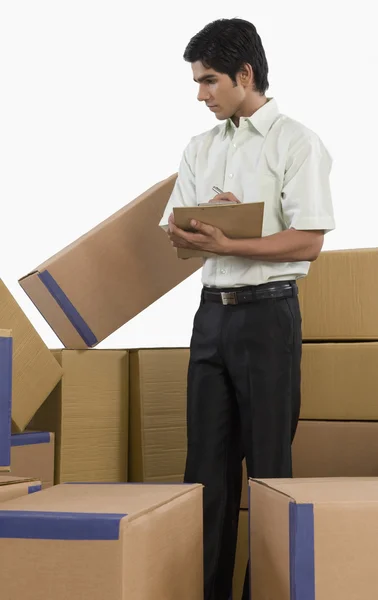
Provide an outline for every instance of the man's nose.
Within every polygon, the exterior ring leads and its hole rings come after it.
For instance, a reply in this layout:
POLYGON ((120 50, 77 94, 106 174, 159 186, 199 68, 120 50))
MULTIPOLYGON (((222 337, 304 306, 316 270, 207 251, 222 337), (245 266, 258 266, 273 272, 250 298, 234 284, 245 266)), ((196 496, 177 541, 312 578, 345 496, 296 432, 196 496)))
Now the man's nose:
POLYGON ((210 96, 208 90, 207 91, 205 87, 200 86, 199 89, 197 97, 198 101, 206 101, 208 100, 210 96))

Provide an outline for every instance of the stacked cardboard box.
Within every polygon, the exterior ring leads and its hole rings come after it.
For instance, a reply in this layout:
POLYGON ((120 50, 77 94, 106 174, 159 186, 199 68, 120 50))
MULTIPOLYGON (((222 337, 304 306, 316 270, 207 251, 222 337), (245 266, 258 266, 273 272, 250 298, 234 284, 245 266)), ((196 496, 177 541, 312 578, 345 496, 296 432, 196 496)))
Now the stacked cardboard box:
POLYGON ((149 600, 153 598, 168 600, 200 600, 203 596, 202 510, 202 486, 168 485, 61 484, 35 494, 2 503, 0 513, 0 575, 2 600, 47 598, 81 600, 88 597, 92 600, 149 600))
POLYGON ((62 350, 51 351, 63 370, 63 375, 61 381, 34 416, 29 425, 29 429, 51 431, 55 436, 55 484, 73 481, 94 482, 127 482, 128 426, 128 381, 129 377, 128 354, 127 350, 102 350, 98 349, 78 350, 62 350))
MULTIPOLYGON (((378 266, 378 248, 322 252, 317 261, 311 265, 308 277, 299 281, 299 296, 302 314, 303 346, 302 371, 302 405, 299 424, 293 445, 293 474, 295 478, 340 477, 361 477, 378 476, 378 404, 377 400, 378 378, 378 312, 375 299, 378 292, 378 281, 376 277, 378 266)), ((248 556, 248 545, 243 544, 244 553, 239 555, 236 567, 239 579, 244 572, 248 556)), ((248 509, 248 486, 244 485, 241 505, 242 513, 248 509)), ((232 600, 240 600, 239 594, 232 600)))
POLYGON ((179 482, 183 480, 186 456, 186 394, 189 351, 186 347, 172 349, 143 349, 130 351, 130 419, 129 442, 129 473, 130 481, 142 481, 179 482))
POLYGON ((287 600, 295 598, 299 600, 332 599, 352 600, 378 597, 378 577, 377 570, 378 478, 304 478, 288 480, 250 480, 251 505, 253 509, 250 514, 251 573, 250 574, 252 600, 278 599, 287 600))
POLYGON ((378 249, 364 249, 323 252, 311 268, 309 276, 299 284, 303 324, 302 399, 301 426, 294 442, 294 477, 362 476, 378 475, 378 463, 374 449, 378 449, 378 407, 377 398, 378 376, 378 314, 375 301, 378 285, 376 274, 378 266, 378 249))

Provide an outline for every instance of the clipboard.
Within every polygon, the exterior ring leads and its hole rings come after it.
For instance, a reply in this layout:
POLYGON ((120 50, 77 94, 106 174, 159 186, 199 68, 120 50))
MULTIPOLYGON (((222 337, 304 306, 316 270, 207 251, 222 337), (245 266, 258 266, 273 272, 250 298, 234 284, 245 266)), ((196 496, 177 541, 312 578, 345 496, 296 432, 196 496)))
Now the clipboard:
MULTIPOLYGON (((173 209, 175 224, 181 229, 188 231, 194 231, 190 224, 193 219, 219 228, 226 236, 232 239, 248 239, 262 237, 262 231, 264 212, 264 202, 257 202, 255 203, 233 203, 215 204, 209 203, 204 205, 189 207, 177 207, 173 209)), ((202 251, 181 248, 177 248, 177 256, 182 259, 203 257, 201 258, 209 258, 217 256, 216 254, 202 251)))

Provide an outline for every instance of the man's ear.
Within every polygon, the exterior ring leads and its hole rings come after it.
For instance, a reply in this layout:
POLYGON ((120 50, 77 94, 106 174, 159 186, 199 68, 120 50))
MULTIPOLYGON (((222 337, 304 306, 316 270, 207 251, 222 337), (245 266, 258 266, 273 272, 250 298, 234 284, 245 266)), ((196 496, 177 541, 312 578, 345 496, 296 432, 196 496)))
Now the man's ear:
POLYGON ((248 63, 244 63, 241 68, 237 75, 237 80, 240 85, 241 85, 245 88, 254 87, 254 77, 253 70, 250 64, 248 63))

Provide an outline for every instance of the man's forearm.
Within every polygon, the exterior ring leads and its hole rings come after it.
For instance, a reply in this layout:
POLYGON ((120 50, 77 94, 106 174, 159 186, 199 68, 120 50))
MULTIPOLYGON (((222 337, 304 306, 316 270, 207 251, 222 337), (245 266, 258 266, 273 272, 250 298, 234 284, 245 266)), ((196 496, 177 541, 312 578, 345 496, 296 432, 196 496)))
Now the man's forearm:
POLYGON ((272 235, 260 238, 232 240, 228 239, 225 248, 224 255, 242 257, 269 262, 282 262, 313 261, 317 258, 322 248, 324 237, 323 231, 301 231, 293 229, 289 229, 272 235))

